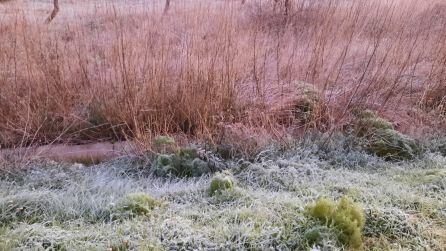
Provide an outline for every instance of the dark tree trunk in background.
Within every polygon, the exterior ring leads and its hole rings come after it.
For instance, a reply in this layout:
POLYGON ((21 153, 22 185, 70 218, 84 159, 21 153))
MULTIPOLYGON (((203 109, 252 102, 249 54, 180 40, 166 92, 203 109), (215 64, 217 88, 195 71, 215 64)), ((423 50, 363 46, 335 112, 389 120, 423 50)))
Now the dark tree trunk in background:
POLYGON ((55 18, 59 11, 59 0, 53 0, 53 10, 50 15, 47 19, 46 22, 48 23, 50 22, 55 18))
MULTIPOLYGON (((290 8, 290 0, 283 0, 284 4, 283 2, 284 12, 285 16, 287 16, 289 12, 290 8)), ((279 4, 279 8, 281 8, 282 4, 281 6, 280 0, 274 0, 274 5, 273 9, 275 12, 277 5, 278 4, 279 4)))
MULTIPOLYGON (((285 2, 285 15, 288 15, 288 13, 290 6, 290 0, 284 0, 285 2)), ((164 7, 164 14, 165 14, 169 11, 170 5, 170 0, 166 0, 166 5, 164 7)), ((274 2, 274 8, 277 8, 275 7, 276 5, 279 1, 280 0, 274 0, 275 4, 274 2)), ((242 4, 245 4, 246 2, 246 0, 242 0, 242 4)))
POLYGON ((165 15, 167 13, 170 7, 170 0, 166 0, 165 4, 164 13, 165 15))
POLYGON ((288 15, 290 4, 290 0, 285 0, 284 6, 285 4, 285 15, 288 15))

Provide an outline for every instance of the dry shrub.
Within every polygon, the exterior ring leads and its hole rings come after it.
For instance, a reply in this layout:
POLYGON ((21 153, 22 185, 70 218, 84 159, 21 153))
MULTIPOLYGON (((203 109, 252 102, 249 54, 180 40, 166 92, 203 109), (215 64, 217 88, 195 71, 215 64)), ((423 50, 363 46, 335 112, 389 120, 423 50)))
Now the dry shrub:
POLYGON ((244 125, 240 123, 235 123, 233 124, 222 124, 216 137, 216 144, 222 146, 228 146, 230 153, 229 155, 241 155, 247 157, 251 157, 258 153, 272 143, 275 139, 271 133, 267 130, 263 128, 255 127, 251 127, 244 125))

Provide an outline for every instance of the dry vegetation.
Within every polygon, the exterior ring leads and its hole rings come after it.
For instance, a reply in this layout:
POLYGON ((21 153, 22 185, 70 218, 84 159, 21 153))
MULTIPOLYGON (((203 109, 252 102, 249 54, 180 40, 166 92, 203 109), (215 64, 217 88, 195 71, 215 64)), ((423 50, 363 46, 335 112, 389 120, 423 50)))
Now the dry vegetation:
POLYGON ((283 12, 283 4, 272 1, 248 1, 242 6, 239 1, 197 1, 174 1, 168 14, 162 16, 162 2, 150 4, 138 1, 90 1, 62 2, 60 15, 49 25, 44 23, 46 15, 51 9, 51 2, 8 1, 0 5, 0 145, 4 147, 57 142, 82 142, 108 139, 143 138, 160 133, 179 133, 216 142, 231 128, 242 128, 265 137, 283 139, 285 135, 295 135, 309 129, 329 131, 342 129, 350 121, 352 108, 372 108, 396 124, 399 130, 416 135, 441 128, 445 111, 446 47, 446 5, 440 1, 418 0, 403 1, 333 0, 314 1, 294 0, 287 16, 283 12), (304 91, 300 80, 308 83, 321 95, 316 98, 302 98, 304 91))

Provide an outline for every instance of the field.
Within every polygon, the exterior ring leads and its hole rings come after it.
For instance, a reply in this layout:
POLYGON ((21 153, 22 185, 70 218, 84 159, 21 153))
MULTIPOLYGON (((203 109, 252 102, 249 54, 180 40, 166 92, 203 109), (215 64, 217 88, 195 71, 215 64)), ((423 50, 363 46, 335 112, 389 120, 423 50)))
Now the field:
POLYGON ((173 0, 167 12, 161 0, 102 1, 98 0, 60 1, 60 13, 50 22, 45 22, 53 7, 50 0, 0 0, 0 250, 310 250, 443 250, 446 246, 446 136, 446 3, 433 0, 295 0, 285 1, 255 0, 173 0), (94 149, 99 152, 131 145, 125 153, 105 155, 117 158, 69 153, 74 149, 94 149), (51 149, 40 157, 34 149, 51 149))

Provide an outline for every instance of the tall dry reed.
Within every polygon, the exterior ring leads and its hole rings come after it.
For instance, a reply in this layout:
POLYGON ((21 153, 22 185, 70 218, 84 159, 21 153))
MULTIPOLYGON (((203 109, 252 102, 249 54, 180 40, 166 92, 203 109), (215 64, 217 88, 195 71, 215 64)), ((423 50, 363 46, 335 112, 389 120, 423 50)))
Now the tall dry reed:
POLYGON ((440 1, 418 0, 398 1, 346 0, 292 0, 288 13, 284 14, 283 5, 275 5, 273 1, 248 1, 242 6, 239 1, 196 1, 173 2, 169 14, 163 16, 161 4, 145 2, 108 2, 86 1, 61 3, 62 10, 57 18, 49 25, 44 24, 44 16, 38 14, 49 5, 26 2, 21 8, 14 10, 15 2, 3 3, 0 19, 0 146, 13 146, 59 142, 83 142, 109 139, 144 138, 148 135, 178 133, 200 138, 219 139, 226 125, 241 125, 245 128, 255 128, 270 132, 275 137, 312 128, 336 131, 349 122, 351 111, 358 108, 372 108, 392 120, 404 130, 416 134, 419 128, 432 128, 441 122, 440 116, 444 103, 446 72, 446 5, 440 1), (281 109, 290 109, 285 103, 300 95, 295 87, 297 80, 313 84, 323 97, 317 100, 325 112, 309 123, 297 118, 294 122, 282 124, 275 113, 281 109))

